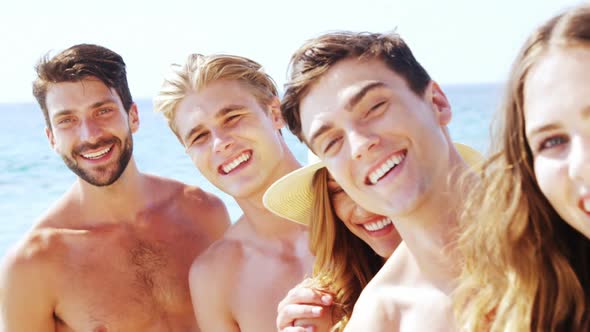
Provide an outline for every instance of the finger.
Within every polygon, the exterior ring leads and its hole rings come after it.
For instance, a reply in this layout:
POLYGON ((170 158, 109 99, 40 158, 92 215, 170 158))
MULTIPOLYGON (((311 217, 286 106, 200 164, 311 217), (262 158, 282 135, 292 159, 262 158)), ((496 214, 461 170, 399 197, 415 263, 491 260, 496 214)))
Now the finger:
POLYGON ((315 332, 316 330, 315 328, 310 326, 306 327, 296 327, 290 326, 283 329, 279 331, 282 332, 315 332))
POLYGON ((286 297, 280 302, 278 306, 279 312, 283 306, 296 303, 300 303, 320 305, 332 305, 333 299, 331 295, 320 290, 306 287, 297 286, 289 291, 286 297))
POLYGON ((294 304, 289 304, 291 305, 284 306, 277 316, 277 326, 280 330, 284 328, 292 325, 295 320, 299 320, 315 318, 321 317, 324 311, 324 307, 312 305, 294 304))

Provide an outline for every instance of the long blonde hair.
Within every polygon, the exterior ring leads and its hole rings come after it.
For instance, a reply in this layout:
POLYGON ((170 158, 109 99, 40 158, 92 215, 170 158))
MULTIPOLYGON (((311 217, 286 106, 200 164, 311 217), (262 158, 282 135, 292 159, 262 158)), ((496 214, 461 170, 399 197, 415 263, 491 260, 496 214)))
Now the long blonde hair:
POLYGON ((332 318, 336 321, 332 331, 342 331, 349 319, 354 305, 363 289, 383 265, 383 259, 374 252, 369 245, 348 230, 342 221, 336 216, 332 207, 328 190, 328 171, 324 167, 316 172, 313 179, 313 189, 316 194, 312 210, 312 219, 310 223, 310 250, 316 257, 313 270, 312 284, 333 294, 335 303, 332 318))
POLYGON ((464 255, 465 263, 460 283, 455 296, 455 308, 460 326, 470 331, 590 331, 590 240, 575 230, 560 217, 539 189, 534 173, 532 153, 525 136, 525 124, 523 104, 523 91, 528 72, 550 48, 572 45, 584 45, 590 48, 590 6, 583 5, 553 18, 535 31, 522 48, 513 66, 504 102, 499 112, 492 135, 492 153, 484 168, 479 185, 473 189, 462 218, 464 230, 459 240, 459 247, 464 255))

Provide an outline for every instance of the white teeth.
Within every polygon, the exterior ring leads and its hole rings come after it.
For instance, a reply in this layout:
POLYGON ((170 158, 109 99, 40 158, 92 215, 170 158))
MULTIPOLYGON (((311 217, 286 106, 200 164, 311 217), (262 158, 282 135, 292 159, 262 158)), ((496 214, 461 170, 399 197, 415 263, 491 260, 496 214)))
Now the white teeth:
POLYGON ((97 159, 101 157, 110 151, 112 147, 109 147, 102 150, 92 153, 86 154, 82 154, 83 157, 89 159, 97 159))
POLYGON ((392 223, 391 219, 387 218, 385 218, 374 222, 368 223, 362 225, 366 230, 371 231, 377 231, 382 229, 392 223))
POLYGON ((222 170, 226 173, 230 172, 242 163, 248 160, 249 160, 251 155, 248 153, 244 152, 239 156, 229 163, 223 166, 222 165, 222 170))
POLYGON ((583 200, 583 208, 586 212, 590 213, 590 199, 587 199, 583 200))
POLYGON ((405 158, 405 154, 398 154, 393 156, 387 160, 376 170, 369 174, 369 180, 371 184, 375 184, 381 177, 391 169, 400 163, 405 158))

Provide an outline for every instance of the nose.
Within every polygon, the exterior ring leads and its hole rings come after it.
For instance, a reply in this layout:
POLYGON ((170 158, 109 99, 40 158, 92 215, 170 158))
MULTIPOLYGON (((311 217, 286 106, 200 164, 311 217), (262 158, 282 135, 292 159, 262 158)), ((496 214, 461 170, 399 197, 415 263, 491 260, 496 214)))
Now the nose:
POLYGON ((96 142, 101 137, 102 131, 101 127, 97 125, 94 121, 90 120, 84 120, 81 125, 80 140, 83 141, 91 143, 96 142))
POLYGON ((211 133, 214 135, 213 142, 213 147, 215 152, 222 152, 228 149, 233 145, 234 141, 231 135, 220 131, 216 131, 211 133))
POLYGON ((362 219, 368 217, 372 215, 373 214, 363 208, 359 205, 355 203, 354 202, 353 213, 354 217, 357 219, 362 219))
POLYGON ((358 129, 354 129, 348 131, 348 138, 350 143, 351 149, 351 154, 353 159, 358 160, 368 153, 372 148, 378 144, 379 139, 375 134, 368 131, 362 131, 358 129))
POLYGON ((568 169, 569 175, 571 179, 581 180, 589 184, 590 184, 590 136, 584 138, 580 137, 572 139, 570 144, 569 165, 568 169))

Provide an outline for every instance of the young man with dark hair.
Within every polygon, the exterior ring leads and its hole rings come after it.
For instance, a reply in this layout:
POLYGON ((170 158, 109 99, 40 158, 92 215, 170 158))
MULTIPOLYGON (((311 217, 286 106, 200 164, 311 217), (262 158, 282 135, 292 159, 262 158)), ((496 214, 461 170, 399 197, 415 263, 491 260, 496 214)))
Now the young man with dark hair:
MULTIPOLYGON (((331 174, 352 199, 370 211, 390 217, 404 241, 359 297, 347 329, 351 331, 448 331, 454 328, 451 299, 460 264, 454 242, 457 236, 458 220, 464 198, 460 179, 468 170, 468 166, 453 144, 447 126, 451 119, 451 107, 443 91, 418 62, 405 42, 396 34, 337 32, 323 35, 306 43, 292 57, 290 77, 282 104, 282 113, 289 127, 326 165, 331 174)), ((282 304, 278 327, 283 331, 304 331, 298 322, 318 316, 311 308, 321 304, 321 292, 311 292, 303 288, 292 291, 282 304)))
POLYGON ((18 246, 5 259, 0 276, 0 323, 3 331, 199 331, 192 312, 187 276, 191 262, 229 227, 229 217, 221 199, 200 189, 168 179, 140 173, 132 155, 132 135, 139 127, 138 111, 127 86, 125 64, 119 55, 101 46, 84 44, 74 46, 49 59, 43 59, 37 66, 38 75, 33 90, 46 119, 46 134, 51 146, 78 177, 75 183, 39 220, 18 246))

